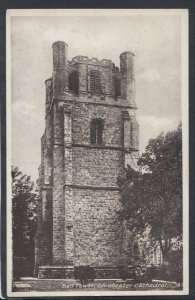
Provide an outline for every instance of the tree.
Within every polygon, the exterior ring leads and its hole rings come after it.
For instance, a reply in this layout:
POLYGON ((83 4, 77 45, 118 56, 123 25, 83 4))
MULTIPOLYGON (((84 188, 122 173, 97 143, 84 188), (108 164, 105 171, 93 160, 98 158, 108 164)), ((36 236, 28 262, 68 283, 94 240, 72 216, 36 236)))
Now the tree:
POLYGON ((36 228, 36 212, 38 193, 37 195, 37 190, 34 183, 29 176, 24 174, 20 171, 18 167, 12 167, 12 217, 13 215, 12 222, 13 246, 13 256, 16 257, 23 257, 21 256, 32 258, 34 255, 34 239, 36 228))
POLYGON ((122 188, 122 209, 120 213, 122 217, 128 221, 128 225, 130 229, 138 234, 144 233, 146 228, 149 228, 151 238, 158 241, 160 245, 164 264, 168 263, 169 261, 173 240, 182 237, 182 127, 180 123, 178 129, 166 134, 162 133, 155 139, 151 139, 148 144, 145 152, 138 161, 138 165, 142 168, 143 172, 137 172, 130 167, 127 168, 126 175, 118 180, 119 184, 122 188))

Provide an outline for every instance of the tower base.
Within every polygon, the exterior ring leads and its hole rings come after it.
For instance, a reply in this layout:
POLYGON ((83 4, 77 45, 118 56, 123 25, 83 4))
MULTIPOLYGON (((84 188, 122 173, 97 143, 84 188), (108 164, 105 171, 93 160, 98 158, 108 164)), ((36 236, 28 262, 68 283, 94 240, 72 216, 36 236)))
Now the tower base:
POLYGON ((39 266, 38 271, 38 278, 41 279, 69 279, 74 278, 74 267, 72 266, 61 266, 50 265, 46 266, 39 266))
MULTIPOLYGON (((38 271, 38 278, 41 279, 73 279, 74 277, 74 266, 61 266, 49 265, 47 266, 39 266, 38 271)), ((122 277, 123 268, 115 266, 106 266, 102 267, 94 267, 95 275, 95 279, 109 279, 114 278, 118 279, 122 277)))

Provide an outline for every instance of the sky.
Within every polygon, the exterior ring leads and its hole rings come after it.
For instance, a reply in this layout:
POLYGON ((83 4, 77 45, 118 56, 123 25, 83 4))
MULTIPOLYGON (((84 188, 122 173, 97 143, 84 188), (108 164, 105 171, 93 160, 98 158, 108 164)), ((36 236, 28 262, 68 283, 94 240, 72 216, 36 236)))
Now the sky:
POLYGON ((104 13, 92 14, 84 13, 76 14, 70 12, 63 16, 11 16, 11 86, 12 158, 12 165, 17 166, 25 173, 30 175, 34 181, 38 178, 38 169, 41 158, 41 145, 40 140, 45 128, 44 118, 45 106, 45 80, 52 76, 52 43, 59 40, 65 41, 68 45, 68 59, 80 55, 102 59, 110 59, 119 67, 119 56, 122 52, 131 50, 135 55, 136 103, 138 108, 137 117, 140 127, 140 153, 144 152, 146 146, 150 138, 155 138, 163 131, 165 132, 176 129, 181 118, 181 15, 167 14, 154 14, 132 13, 123 15, 119 10, 109 15, 104 13))

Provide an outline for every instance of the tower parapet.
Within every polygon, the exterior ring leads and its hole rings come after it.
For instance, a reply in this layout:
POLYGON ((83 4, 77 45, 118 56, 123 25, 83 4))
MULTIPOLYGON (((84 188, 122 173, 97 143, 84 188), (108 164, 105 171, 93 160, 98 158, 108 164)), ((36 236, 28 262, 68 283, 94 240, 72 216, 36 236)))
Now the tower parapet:
POLYGON ((67 49, 68 45, 64 42, 62 41, 58 41, 54 43, 53 44, 53 71, 62 70, 64 70, 67 63, 67 49))
POLYGON ((130 51, 126 51, 126 52, 121 53, 120 58, 120 66, 122 78, 121 79, 121 93, 122 97, 127 98, 128 103, 133 107, 136 107, 135 102, 135 87, 134 68, 134 53, 130 51))
POLYGON ((111 67, 112 65, 112 61, 110 60, 104 59, 100 60, 94 57, 90 58, 86 57, 88 56, 84 56, 78 55, 80 56, 77 56, 71 59, 73 60, 68 62, 70 63, 68 64, 80 63, 84 63, 96 65, 99 65, 103 67, 111 67))
POLYGON ((64 42, 60 41, 53 43, 53 93, 54 99, 59 97, 63 97, 64 91, 67 85, 67 78, 68 80, 67 71, 67 51, 68 45, 64 42))

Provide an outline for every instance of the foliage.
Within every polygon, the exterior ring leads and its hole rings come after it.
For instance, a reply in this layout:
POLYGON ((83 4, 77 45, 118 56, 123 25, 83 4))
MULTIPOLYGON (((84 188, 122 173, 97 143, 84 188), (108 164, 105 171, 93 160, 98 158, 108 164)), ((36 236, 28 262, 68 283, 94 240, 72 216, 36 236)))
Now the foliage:
POLYGON ((171 273, 172 277, 174 277, 174 280, 182 282, 183 270, 183 247, 181 246, 177 249, 171 250, 170 253, 169 258, 171 273))
POLYGON ((130 242, 128 246, 128 250, 130 254, 131 252, 130 263, 133 265, 138 264, 136 265, 144 264, 145 262, 144 256, 140 255, 139 243, 138 245, 137 239, 136 241, 135 239, 133 243, 130 242))
POLYGON ((121 196, 122 205, 121 216, 128 221, 128 225, 132 232, 139 234, 143 234, 146 228, 150 228, 150 236, 155 240, 159 240, 164 261, 168 260, 169 253, 172 247, 173 238, 182 237, 182 128, 180 124, 177 130, 170 132, 166 134, 162 133, 155 139, 151 139, 148 144, 145 152, 138 161, 138 166, 142 167, 142 173, 137 172, 130 167, 127 168, 125 176, 118 179, 118 183, 122 188, 122 198, 121 196))
POLYGON ((37 191, 35 185, 31 180, 30 176, 24 174, 20 171, 18 167, 12 167, 12 215, 13 217, 12 222, 13 244, 13 254, 16 258, 16 256, 21 257, 21 256, 30 257, 35 256, 33 255, 34 249, 34 239, 36 228, 36 217, 37 197, 38 199, 37 191))
POLYGON ((82 287, 88 283, 91 282, 93 282, 95 277, 95 273, 94 268, 93 268, 89 266, 77 266, 76 268, 75 266, 74 274, 74 278, 80 281, 82 286, 82 287))

